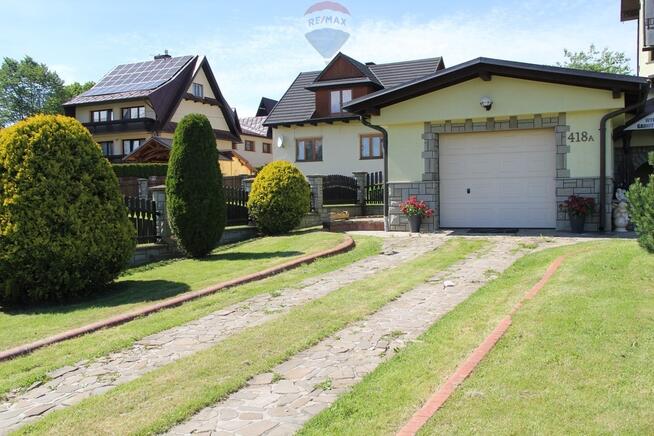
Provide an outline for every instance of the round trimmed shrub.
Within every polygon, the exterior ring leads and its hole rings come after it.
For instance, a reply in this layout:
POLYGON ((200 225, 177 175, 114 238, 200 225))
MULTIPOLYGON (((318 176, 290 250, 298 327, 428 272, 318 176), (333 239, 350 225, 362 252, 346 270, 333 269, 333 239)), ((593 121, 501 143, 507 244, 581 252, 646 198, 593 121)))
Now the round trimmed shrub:
POLYGON ((275 161, 266 165, 257 175, 253 183, 248 202, 248 207, 250 216, 262 233, 272 235, 286 233, 296 228, 300 223, 302 219, 310 210, 310 186, 299 169, 291 163, 284 161, 275 161))
POLYGON ((0 131, 0 304, 5 305, 65 301, 97 291, 113 280, 127 264, 135 248, 135 228, 129 221, 116 176, 88 131, 75 119, 63 116, 37 115, 0 131))
POLYGON ((184 117, 176 127, 166 180, 166 199, 169 223, 181 250, 191 257, 204 257, 218 244, 225 228, 226 220, 226 211, 222 177, 218 161, 218 153, 213 128, 205 115, 191 114, 184 117))

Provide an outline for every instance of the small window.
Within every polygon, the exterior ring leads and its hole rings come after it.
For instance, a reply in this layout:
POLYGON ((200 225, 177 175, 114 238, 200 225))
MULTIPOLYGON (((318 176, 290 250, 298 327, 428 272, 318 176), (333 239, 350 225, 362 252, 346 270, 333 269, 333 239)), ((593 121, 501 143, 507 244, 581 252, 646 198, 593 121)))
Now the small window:
POLYGON ((272 153, 272 145, 269 143, 265 143, 265 141, 262 145, 262 149, 263 153, 267 153, 268 154, 272 153))
POLYGON ((309 138, 307 139, 300 139, 296 140, 296 161, 301 162, 309 162, 322 161, 322 138, 309 138))
POLYGON ((104 109, 106 110, 91 111, 91 121, 94 123, 113 121, 113 111, 110 109, 104 109))
POLYGON ((330 103, 331 113, 343 113, 343 106, 348 103, 352 100, 352 90, 348 89, 347 90, 331 91, 330 96, 330 103))
POLYGON ((246 140, 244 142, 244 150, 247 151, 254 152, 255 150, 255 145, 254 141, 246 140))
POLYGON ((122 111, 122 118, 125 119, 140 119, 145 118, 145 107, 143 106, 138 107, 123 108, 122 111))
POLYGON ((197 97, 202 98, 204 97, 203 89, 203 85, 198 83, 193 83, 192 86, 192 94, 197 97))
POLYGON ((102 141, 104 142, 99 142, 100 147, 104 156, 113 156, 113 141, 102 141))
POLYGON ((383 137, 380 135, 360 135, 360 159, 379 159, 383 157, 383 137))
POLYGON ((126 140, 123 140, 123 154, 126 155, 131 153, 138 149, 145 141, 144 139, 130 139, 126 140))

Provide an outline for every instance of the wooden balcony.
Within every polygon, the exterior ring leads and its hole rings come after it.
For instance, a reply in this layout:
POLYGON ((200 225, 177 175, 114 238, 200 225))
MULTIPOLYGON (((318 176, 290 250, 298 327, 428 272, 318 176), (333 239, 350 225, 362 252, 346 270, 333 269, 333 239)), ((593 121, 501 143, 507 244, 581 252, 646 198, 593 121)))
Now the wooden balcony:
POLYGON ((150 118, 142 118, 140 119, 131 119, 117 120, 102 122, 96 122, 82 123, 92 134, 99 134, 120 132, 143 131, 151 132, 154 128, 155 120, 150 118))

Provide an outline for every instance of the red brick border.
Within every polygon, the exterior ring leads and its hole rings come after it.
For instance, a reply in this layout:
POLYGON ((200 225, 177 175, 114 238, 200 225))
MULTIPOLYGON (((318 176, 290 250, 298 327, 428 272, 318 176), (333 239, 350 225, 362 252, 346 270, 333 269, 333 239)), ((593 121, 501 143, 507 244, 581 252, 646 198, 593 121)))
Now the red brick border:
POLYGON ((355 245, 354 240, 346 234, 346 239, 335 247, 320 252, 303 256, 280 265, 251 274, 216 284, 200 290, 189 292, 163 300, 161 302, 74 329, 37 341, 0 352, 0 361, 9 360, 21 355, 30 353, 40 348, 110 327, 126 323, 140 317, 148 315, 164 309, 170 308, 217 292, 222 290, 254 281, 260 280, 314 261, 320 258, 338 254, 351 250, 355 245))
POLYGON ((443 405, 455 390, 473 371, 480 362, 492 349, 509 328, 512 321, 511 316, 517 312, 523 305, 525 301, 533 299, 560 267, 565 257, 561 256, 552 262, 539 282, 533 286, 513 308, 508 316, 502 319, 496 327, 472 353, 462 362, 448 379, 407 422, 398 432, 396 436, 414 436, 422 427, 443 405))

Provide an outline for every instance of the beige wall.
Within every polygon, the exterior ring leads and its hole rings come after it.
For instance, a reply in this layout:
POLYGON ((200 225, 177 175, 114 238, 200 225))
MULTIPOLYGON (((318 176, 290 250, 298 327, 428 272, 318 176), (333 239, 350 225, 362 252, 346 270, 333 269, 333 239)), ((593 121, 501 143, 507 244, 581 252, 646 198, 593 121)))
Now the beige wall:
POLYGON ((142 106, 145 106, 146 118, 156 119, 156 115, 153 109, 146 100, 136 100, 132 101, 110 102, 100 104, 76 106, 76 112, 75 116, 77 120, 83 123, 92 122, 90 117, 91 111, 112 109, 114 120, 120 120, 122 117, 122 108, 142 106))
POLYGON ((638 63, 639 69, 638 74, 639 76, 648 77, 654 74, 654 59, 653 61, 654 52, 642 50, 643 44, 644 8, 643 1, 641 0, 641 5, 638 23, 637 37, 639 42, 638 53, 638 63))
POLYGON ((245 151, 244 141, 236 145, 236 151, 247 160, 253 167, 258 168, 265 165, 273 160, 273 153, 263 153, 263 143, 267 143, 271 145, 271 152, 273 142, 271 138, 263 138, 263 137, 241 134, 242 141, 249 140, 255 143, 255 152, 245 151))
POLYGON ((128 139, 146 139, 146 140, 152 136, 150 132, 143 131, 141 132, 135 132, 113 133, 109 134, 93 135, 93 139, 98 143, 108 141, 113 141, 113 155, 118 155, 122 154, 122 141, 128 139))
MULTIPOLYGON (((494 76, 491 81, 485 82, 478 78, 399 103, 382 109, 380 115, 372 117, 372 123, 386 127, 389 133, 389 182, 420 182, 424 168, 421 154, 425 145, 422 136, 425 122, 441 123, 449 120, 455 123, 470 120, 474 122, 485 122, 489 116, 499 121, 509 120, 513 116, 522 119, 533 118, 534 114, 540 114, 544 117, 555 116, 562 112, 567 114, 567 123, 572 130, 567 134, 587 132, 592 141, 570 143, 571 150, 567 157, 571 177, 597 177, 599 170, 599 123, 602 116, 610 111, 624 106, 623 98, 614 99, 611 91, 545 83, 494 76), (490 96, 494 102, 491 111, 487 111, 478 104, 482 96, 490 96)), ((607 174, 611 176, 613 163, 612 142, 607 134, 607 174)))
POLYGON ((322 175, 335 174, 350 175, 356 171, 374 172, 383 170, 383 159, 365 160, 360 159, 359 140, 360 134, 373 134, 378 133, 357 121, 348 123, 320 124, 316 126, 286 127, 273 128, 273 160, 284 160, 295 163, 306 175, 322 175), (323 150, 323 162, 296 162, 296 139, 318 137, 322 138, 323 150), (283 136, 283 147, 279 148, 276 145, 279 135, 283 136))

